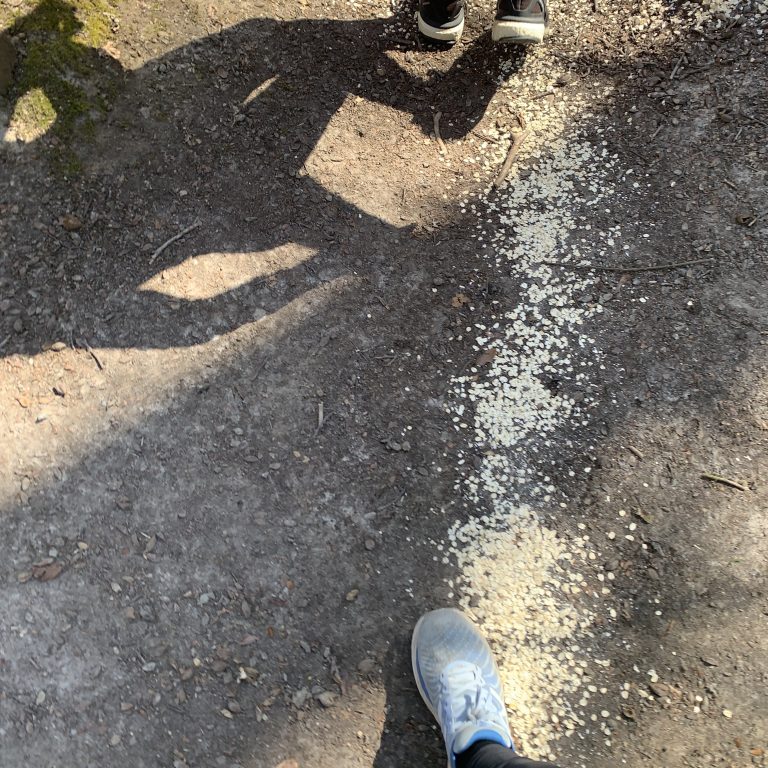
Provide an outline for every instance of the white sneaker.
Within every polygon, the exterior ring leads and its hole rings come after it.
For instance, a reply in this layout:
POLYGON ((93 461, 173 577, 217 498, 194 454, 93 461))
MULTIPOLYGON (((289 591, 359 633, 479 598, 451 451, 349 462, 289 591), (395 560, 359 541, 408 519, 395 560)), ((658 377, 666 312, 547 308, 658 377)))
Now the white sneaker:
POLYGON ((439 609, 426 614, 417 622, 412 639, 412 662, 415 679, 422 697, 441 727, 446 747, 449 768, 456 768, 456 756, 478 741, 487 740, 513 748, 498 670, 487 642, 465 615, 456 609, 439 609))

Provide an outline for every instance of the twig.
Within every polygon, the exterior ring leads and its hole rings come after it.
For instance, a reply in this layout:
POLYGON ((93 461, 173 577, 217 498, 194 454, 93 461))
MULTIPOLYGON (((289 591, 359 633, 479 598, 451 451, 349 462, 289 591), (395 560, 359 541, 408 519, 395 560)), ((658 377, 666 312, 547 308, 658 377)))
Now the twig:
POLYGON ((438 144, 441 154, 445 155, 447 151, 446 145, 441 136, 440 129, 440 120, 442 116, 442 112, 438 111, 434 114, 433 121, 434 131, 436 140, 438 144))
POLYGON ((675 65, 670 75, 669 79, 670 81, 674 79, 676 75, 678 70, 685 58, 685 54, 682 54, 675 65))
POLYGON ((489 141, 498 144, 499 140, 493 137, 482 134, 477 131, 473 129, 473 130, 469 131, 474 135, 482 140, 489 141))
POLYGON ((630 445, 627 445, 626 447, 628 451, 629 451, 640 460, 644 460, 644 455, 642 452, 630 445))
POLYGON ((196 221, 191 225, 167 240, 154 251, 149 260, 150 264, 154 262, 162 253, 166 248, 176 241, 182 238, 189 233, 200 226, 200 222, 196 221))
POLYGON ((714 261, 712 257, 672 263, 640 267, 615 267, 595 265, 572 264, 560 262, 542 262, 550 266, 556 266, 575 269, 623 273, 634 273, 652 271, 661 271, 674 269, 686 266, 694 265, 714 261))
POLYGON ((592 0, 593 8, 594 13, 599 13, 600 9, 598 0, 592 0))
POLYGON ((741 483, 718 475, 707 473, 702 473, 700 478, 715 482, 743 491, 748 491, 747 487, 741 483))
POLYGON ((334 416, 334 412, 332 411, 326 414, 324 409, 324 405, 320 402, 318 410, 318 426, 315 428, 314 435, 316 438, 324 428, 326 423, 334 416))
POLYGON ((89 341, 83 339, 86 350, 95 362, 99 370, 104 370, 104 366, 95 352, 88 342, 89 341))
POLYGON ((500 170, 493 182, 493 188, 499 188, 506 178, 524 141, 529 134, 529 130, 525 130, 515 136, 506 158, 500 170))

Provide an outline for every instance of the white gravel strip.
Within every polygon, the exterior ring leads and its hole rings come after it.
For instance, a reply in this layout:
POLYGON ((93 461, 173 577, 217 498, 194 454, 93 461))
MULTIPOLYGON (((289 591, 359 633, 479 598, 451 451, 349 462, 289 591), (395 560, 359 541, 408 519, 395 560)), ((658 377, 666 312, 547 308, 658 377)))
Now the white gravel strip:
MULTIPOLYGON (((558 446, 558 430, 580 424, 593 403, 587 395, 581 401, 553 392, 546 383, 554 378, 586 388, 601 357, 583 324, 601 308, 575 301, 594 283, 592 273, 564 271, 545 262, 582 261, 621 246, 621 228, 593 232, 591 211, 609 207, 617 195, 616 182, 624 171, 601 143, 585 141, 567 129, 573 102, 540 107, 525 116, 535 138, 527 154, 523 151, 519 165, 531 174, 514 173, 500 195, 490 190, 476 200, 466 199, 464 207, 478 216, 477 242, 484 246, 489 267, 518 283, 521 297, 513 309, 496 313, 486 325, 467 326, 478 354, 493 349, 497 354, 484 370, 473 369, 453 382, 452 416, 456 430, 466 434, 483 461, 459 486, 468 507, 488 509, 486 515, 453 525, 446 544, 459 569, 453 586, 460 606, 480 622, 496 653, 502 673, 510 719, 522 750, 530 756, 556 759, 555 742, 564 735, 590 732, 590 686, 598 692, 600 673, 609 663, 596 657, 591 645, 597 615, 609 614, 610 591, 597 577, 593 562, 598 557, 588 535, 560 536, 544 522, 552 511, 564 512, 555 500, 557 480, 547 476, 543 460, 558 446)), ((505 147, 484 145, 474 163, 487 177, 503 158, 505 147)), ((610 745, 610 728, 599 728, 610 745)))

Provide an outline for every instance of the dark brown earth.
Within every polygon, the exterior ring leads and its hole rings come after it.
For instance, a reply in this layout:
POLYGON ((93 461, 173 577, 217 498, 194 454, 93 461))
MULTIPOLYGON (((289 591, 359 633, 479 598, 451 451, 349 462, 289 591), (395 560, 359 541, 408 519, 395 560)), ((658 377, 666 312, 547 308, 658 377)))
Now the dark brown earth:
MULTIPOLYGON (((608 13, 580 1, 557 4, 544 61, 568 69, 569 78, 511 95, 496 88, 503 69, 525 73, 531 57, 494 48, 485 32, 490 9, 473 9, 464 42, 445 52, 415 42, 408 5, 387 21, 388 8, 348 3, 169 2, 116 4, 108 44, 92 56, 83 87, 109 106, 67 137, 52 129, 32 143, 5 142, 0 153, 0 479, 3 537, 0 616, 0 740, 3 766, 314 766, 441 765, 443 745, 410 679, 409 630, 423 610, 450 603, 445 580, 455 575, 434 548, 456 517, 467 514, 454 490, 462 441, 447 416, 449 381, 475 361, 461 329, 488 316, 492 300, 513 307, 519 288, 506 274, 492 272, 472 236, 475 220, 458 208, 458 190, 479 188, 464 160, 475 153, 476 139, 535 100, 590 93, 596 81, 615 86, 577 126, 597 143, 602 127, 612 150, 650 179, 653 195, 618 213, 627 232, 652 231, 639 254, 646 266, 711 256, 712 262, 661 272, 604 272, 590 300, 606 307, 589 328, 606 357, 588 426, 565 428, 555 436, 558 493, 579 503, 550 522, 565 537, 579 521, 601 542, 616 526, 615 499, 638 525, 636 541, 622 540, 611 563, 619 618, 613 633, 597 634, 594 653, 611 660, 604 706, 621 713, 618 690, 626 680, 646 687, 649 696, 614 722, 611 747, 593 729, 556 744, 563 765, 765 766, 768 746, 766 540, 768 425, 766 246, 766 18, 755 4, 674 37, 633 32, 643 5, 619 0, 608 13), (431 134, 436 109, 449 152, 442 157, 431 134), (566 468, 577 461, 591 464, 590 475, 569 480, 566 468), (702 479, 702 472, 736 480, 743 490, 702 479), (154 257, 163 242, 193 224, 199 225, 154 257)), ((25 0, 2 10, 20 73, 26 41, 13 31, 36 4, 25 0)), ((0 104, 6 122, 19 95, 12 81, 0 104)), ((691 5, 663 11, 690 15, 691 5)))

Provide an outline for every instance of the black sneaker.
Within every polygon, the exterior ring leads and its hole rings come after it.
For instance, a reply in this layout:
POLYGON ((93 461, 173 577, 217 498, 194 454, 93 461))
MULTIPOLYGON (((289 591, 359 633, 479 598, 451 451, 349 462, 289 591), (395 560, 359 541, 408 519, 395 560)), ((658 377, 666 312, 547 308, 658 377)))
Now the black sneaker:
POLYGON ((496 16, 492 29, 492 40, 525 45, 539 43, 543 39, 548 19, 547 0, 498 0, 496 16))
POLYGON ((419 32, 429 39, 445 42, 457 42, 461 36, 464 26, 464 0, 420 0, 417 15, 418 26, 419 32))

